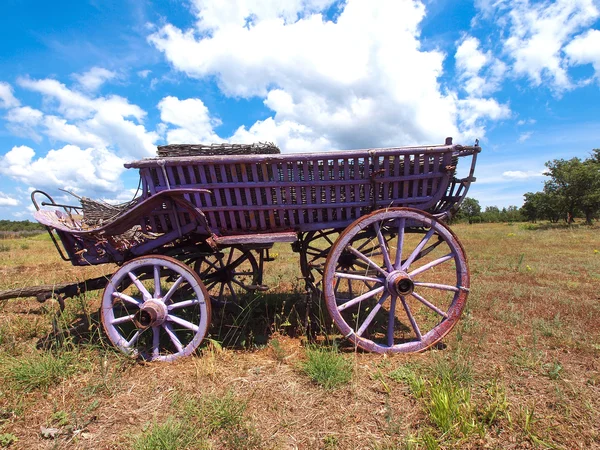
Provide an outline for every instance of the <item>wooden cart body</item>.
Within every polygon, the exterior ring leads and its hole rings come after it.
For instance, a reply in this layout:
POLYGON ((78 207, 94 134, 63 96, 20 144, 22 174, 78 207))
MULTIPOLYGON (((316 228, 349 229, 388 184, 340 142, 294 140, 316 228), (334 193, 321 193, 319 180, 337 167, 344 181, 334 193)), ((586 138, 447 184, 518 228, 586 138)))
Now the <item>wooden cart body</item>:
POLYGON ((481 148, 448 144, 439 146, 390 148, 299 154, 265 155, 207 156, 151 158, 129 163, 124 167, 140 170, 142 193, 135 205, 106 225, 93 229, 82 228, 82 222, 51 210, 39 210, 34 215, 39 222, 57 231, 70 261, 75 265, 84 265, 123 261, 144 254, 189 235, 212 236, 225 242, 232 242, 231 236, 245 236, 237 242, 267 242, 271 233, 274 241, 281 239, 280 233, 302 233, 321 229, 344 228, 361 216, 378 209, 394 207, 410 207, 429 212, 443 219, 451 218, 465 196, 472 181, 477 154, 481 148), (468 177, 458 180, 455 176, 458 159, 467 156, 472 156, 468 177), (133 227, 138 237, 132 242, 121 236, 133 227))
POLYGON ((269 260, 268 249, 276 242, 292 242, 300 257, 300 268, 308 290, 325 300, 329 313, 342 335, 364 349, 382 353, 421 351, 439 341, 456 323, 464 307, 470 284, 466 257, 461 244, 446 224, 466 195, 473 177, 479 146, 454 145, 449 137, 444 145, 293 154, 170 156, 144 159, 126 164, 126 168, 139 170, 141 195, 108 221, 91 223, 80 206, 57 205, 47 194, 37 190, 31 195, 37 210, 34 217, 47 227, 61 256, 75 265, 116 263, 120 266, 105 286, 101 309, 103 325, 111 341, 121 350, 151 360, 170 360, 193 353, 205 336, 210 322, 211 304, 226 302, 226 288, 235 302, 237 286, 249 293, 262 289, 263 262, 269 260), (470 166, 464 178, 457 178, 457 163, 470 156, 470 166), (432 290, 441 295, 438 306, 424 297, 422 291, 432 290), (423 277, 445 268, 450 271, 436 282, 423 277), (422 316, 410 311, 409 298, 426 309, 422 316), (423 236, 410 252, 406 253, 409 235, 423 236), (406 320, 402 324, 396 313, 404 308, 406 320), (432 314, 439 319, 424 328, 418 322, 429 323, 432 314), (404 338, 408 329, 415 331, 411 339, 404 338), (444 247, 446 254, 431 256, 444 247), (39 194, 49 200, 38 204, 39 194), (143 283, 153 278, 152 288, 143 283), (175 282, 166 292, 163 285, 175 282), (177 291, 182 299, 174 300, 177 291), (378 317, 384 310, 387 318, 378 317))

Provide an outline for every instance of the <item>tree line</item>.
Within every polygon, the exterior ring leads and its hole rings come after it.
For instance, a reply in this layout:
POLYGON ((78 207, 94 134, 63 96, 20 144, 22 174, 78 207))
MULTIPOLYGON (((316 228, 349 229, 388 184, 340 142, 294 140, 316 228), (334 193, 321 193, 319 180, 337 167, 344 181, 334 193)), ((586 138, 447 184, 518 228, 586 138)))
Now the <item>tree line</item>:
POLYGON ((545 163, 549 180, 545 181, 543 190, 538 192, 528 192, 524 194, 524 203, 522 207, 510 206, 501 210, 495 206, 487 207, 482 211, 478 200, 466 197, 455 219, 471 223, 486 222, 506 222, 547 220, 553 223, 561 221, 572 223, 575 218, 583 218, 588 225, 600 216, 600 149, 594 149, 590 157, 582 160, 576 157, 568 160, 562 159, 556 159, 545 163))
POLYGON ((41 231, 46 230, 44 226, 37 222, 32 222, 27 220, 19 221, 4 220, 0 220, 0 231, 7 232, 37 231, 41 231))

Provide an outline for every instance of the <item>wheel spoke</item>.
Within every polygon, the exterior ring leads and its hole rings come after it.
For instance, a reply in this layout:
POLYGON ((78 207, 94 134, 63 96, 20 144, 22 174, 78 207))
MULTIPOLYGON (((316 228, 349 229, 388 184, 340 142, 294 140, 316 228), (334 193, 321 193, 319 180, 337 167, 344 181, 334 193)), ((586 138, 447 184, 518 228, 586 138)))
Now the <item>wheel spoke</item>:
POLYGON ((381 279, 370 277, 343 272, 335 272, 335 276, 339 278, 346 278, 356 280, 365 281, 369 281, 379 283, 384 283, 381 279))
POLYGON ((348 245, 347 248, 348 251, 362 260, 370 266, 381 273, 385 276, 387 276, 388 272, 383 269, 378 265, 366 256, 357 250, 352 247, 353 246, 348 245))
POLYGON ((413 285, 417 286, 435 289, 447 291, 459 292, 461 290, 455 286, 433 283, 419 282, 415 281, 413 285))
POLYGON ((140 292, 145 300, 152 298, 151 294, 150 294, 146 288, 138 278, 133 272, 128 272, 128 275, 134 284, 140 292))
POLYGON ((432 227, 426 234, 425 236, 417 246, 406 261, 402 264, 401 269, 405 271, 407 270, 423 248, 435 232, 435 229, 432 227))
POLYGON ((448 318, 447 314, 434 305, 418 294, 414 292, 413 291, 411 295, 426 306, 445 318, 448 318))
MULTIPOLYGON (((404 217, 400 219, 398 226, 397 249, 394 266, 395 269, 400 269, 401 265, 401 260, 403 251, 404 239, 404 232, 406 221, 404 217)), ((395 298, 394 303, 395 305, 395 298)))
POLYGON ((392 347, 394 344, 395 315, 396 303, 397 296, 392 296, 390 303, 390 308, 388 314, 388 320, 387 341, 388 347, 392 347))
POLYGON ((228 266, 230 265, 233 258, 234 250, 234 248, 230 248, 230 249, 226 265, 228 266))
POLYGON ((406 313, 408 317, 412 327, 416 335, 418 340, 421 341, 422 339, 422 335, 418 325, 412 314, 409 306, 404 296, 400 296, 400 298, 406 313))
POLYGON ((179 278, 175 281, 171 287, 162 299, 163 302, 166 303, 171 299, 171 297, 178 288, 182 281, 183 281, 183 277, 179 275, 179 278))
POLYGON ((161 292, 160 271, 160 266, 156 265, 154 267, 154 298, 160 298, 161 292))
POLYGON ((130 348, 136 343, 139 338, 141 334, 144 330, 137 330, 133 337, 128 341, 126 342, 125 347, 130 348))
POLYGON ((163 323, 163 327, 168 335, 171 341, 177 350, 178 353, 183 351, 183 346, 179 339, 176 335, 174 331, 172 329, 171 325, 167 323, 163 323))
POLYGON ((385 301, 389 295, 387 292, 385 292, 369 314, 361 326, 356 333, 357 336, 361 336, 369 325, 370 325, 372 321, 375 317, 382 305, 385 301))
POLYGON ((111 322, 112 325, 116 325, 121 324, 132 321, 134 319, 135 315, 133 314, 125 316, 113 319, 111 322))
POLYGON ((249 292, 251 289, 251 288, 247 286, 238 280, 234 278, 230 281, 232 282, 239 286, 243 289, 249 292))
POLYGON ((113 291, 112 296, 126 302, 135 306, 140 307, 143 302, 137 300, 125 294, 118 292, 114 292, 113 291))
POLYGON ((450 253, 446 255, 428 263, 414 270, 407 274, 411 277, 413 277, 426 271, 447 261, 453 258, 454 257, 453 253, 450 253))
POLYGON ((387 243, 384 238, 381 232, 380 224, 377 222, 373 223, 376 232, 382 255, 384 260, 385 266, 389 272, 393 271, 394 267, 392 265, 387 247, 387 243))
POLYGON ((336 283, 334 289, 334 294, 337 293, 339 286, 342 280, 342 278, 338 278, 336 281, 336 283))
POLYGON ((214 281, 209 284, 206 285, 206 289, 210 291, 213 287, 219 283, 218 279, 217 281, 214 281))
POLYGON ((170 314, 167 316, 167 320, 171 322, 175 323, 183 327, 193 331, 196 332, 198 331, 198 326, 190 322, 179 317, 172 315, 174 314, 170 314))
POLYGON ((230 292, 233 302, 237 302, 237 296, 234 289, 233 285, 230 280, 227 283, 228 289, 229 287, 230 292))
POLYGON ((196 305, 200 303, 201 302, 197 299, 189 299, 191 300, 187 300, 171 304, 167 306, 168 311, 170 311, 196 305))
POLYGON ((158 358, 159 354, 160 334, 160 327, 152 327, 153 339, 152 359, 154 359, 158 358))
POLYGON ((231 263, 227 264, 231 271, 232 270, 238 267, 246 261, 247 261, 248 258, 246 253, 242 253, 242 255, 236 259, 236 260, 231 263))
POLYGON ((349 307, 361 302, 378 294, 384 291, 386 287, 382 286, 359 296, 337 307, 338 311, 343 311, 349 307))

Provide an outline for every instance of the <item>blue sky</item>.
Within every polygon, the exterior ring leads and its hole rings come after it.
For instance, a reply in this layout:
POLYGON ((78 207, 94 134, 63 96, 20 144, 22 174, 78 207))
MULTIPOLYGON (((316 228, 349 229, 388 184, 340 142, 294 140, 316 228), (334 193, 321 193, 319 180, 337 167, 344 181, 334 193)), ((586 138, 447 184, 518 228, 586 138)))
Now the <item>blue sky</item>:
POLYGON ((286 152, 442 143, 447 135, 457 142, 471 145, 477 137, 483 148, 476 172, 477 180, 470 193, 484 206, 521 206, 523 193, 542 189, 544 162, 556 158, 587 157, 600 142, 600 2, 593 0, 528 1, 484 0, 469 1, 433 0, 195 0, 185 1, 86 0, 51 2, 28 0, 3 0, 0 23, 0 219, 30 219, 29 193, 33 188, 44 189, 64 201, 61 187, 81 195, 113 201, 129 200, 137 187, 137 173, 122 168, 126 161, 154 155, 156 145, 187 142, 275 142, 286 152))

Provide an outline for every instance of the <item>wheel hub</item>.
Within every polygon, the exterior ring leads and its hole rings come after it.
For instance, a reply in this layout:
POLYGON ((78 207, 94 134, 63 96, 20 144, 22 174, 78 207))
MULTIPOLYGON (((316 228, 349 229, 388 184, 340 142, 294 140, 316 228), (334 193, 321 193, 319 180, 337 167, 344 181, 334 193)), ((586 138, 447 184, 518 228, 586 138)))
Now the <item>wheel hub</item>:
POLYGON ((167 306, 159 299, 151 299, 146 301, 135 315, 133 321, 138 328, 146 329, 146 328, 159 326, 164 323, 168 314, 167 306))
POLYGON ((414 283, 407 273, 403 271, 399 270, 391 273, 387 276, 386 281, 386 287, 389 292, 395 295, 400 296, 404 296, 409 295, 413 292, 414 288, 414 283))

